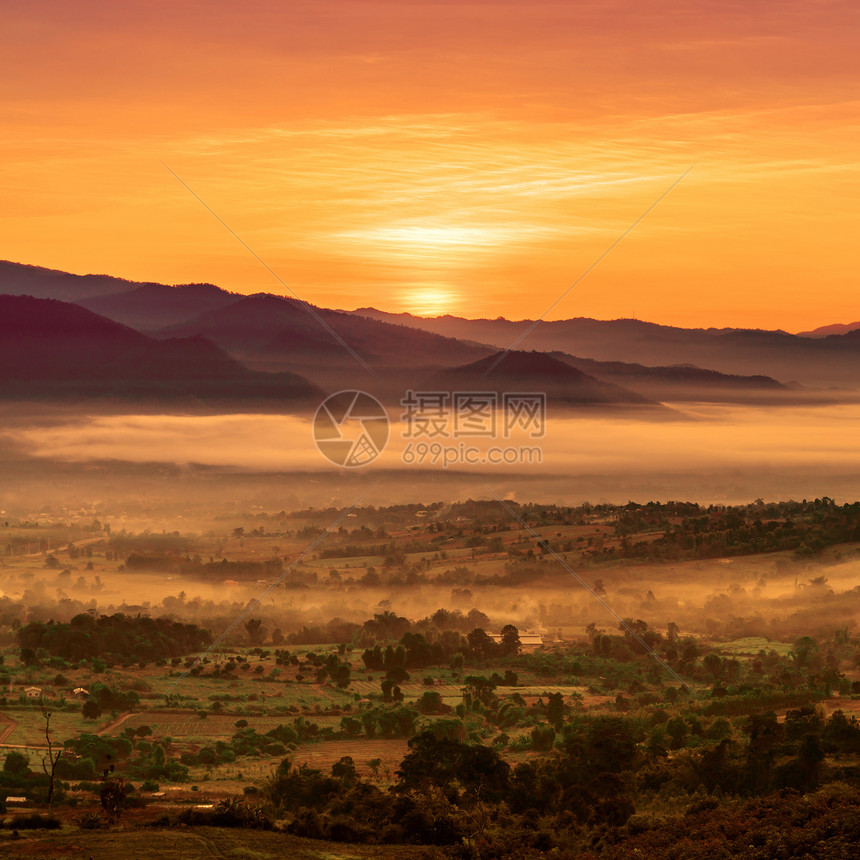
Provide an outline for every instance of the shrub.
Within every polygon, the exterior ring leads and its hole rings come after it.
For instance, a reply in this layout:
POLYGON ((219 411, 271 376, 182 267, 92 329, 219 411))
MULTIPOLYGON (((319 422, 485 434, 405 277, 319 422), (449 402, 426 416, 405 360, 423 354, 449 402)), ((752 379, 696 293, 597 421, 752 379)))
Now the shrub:
POLYGON ((35 813, 30 815, 16 815, 6 827, 19 830, 26 829, 57 829, 61 827, 61 821, 53 816, 35 813))

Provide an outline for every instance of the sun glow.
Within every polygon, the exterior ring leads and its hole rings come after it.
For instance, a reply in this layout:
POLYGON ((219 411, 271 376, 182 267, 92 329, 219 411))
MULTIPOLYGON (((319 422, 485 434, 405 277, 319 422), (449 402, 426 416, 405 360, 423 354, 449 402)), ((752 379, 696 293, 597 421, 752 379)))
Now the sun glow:
POLYGON ((435 219, 429 218, 421 223, 404 223, 382 224, 361 230, 341 232, 338 236, 339 240, 374 258, 382 257, 434 269, 460 265, 473 261, 477 255, 495 251, 506 243, 516 239, 519 232, 529 232, 528 226, 497 224, 467 225, 440 223, 435 219))
POLYGON ((520 318, 537 316, 622 235, 626 235, 549 318, 625 315, 678 325, 808 329, 852 316, 856 310, 857 93, 856 9, 850 2, 772 4, 700 3, 694 16, 670 2, 591 4, 482 0, 478 3, 365 3, 349 0, 297 3, 213 4, 128 1, 106 17, 103 2, 42 3, 4 3, 0 47, 8 82, 0 124, 0 163, 4 192, 3 258, 81 274, 97 272, 162 283, 210 282, 241 294, 282 289, 272 270, 307 300, 324 307, 375 306, 413 309, 520 318), (457 301, 446 307, 439 293, 451 289, 457 301), (664 192, 694 163, 694 169, 663 198, 664 192))
POLYGON ((452 290, 431 286, 417 287, 403 293, 401 297, 401 305, 405 311, 417 316, 433 317, 452 312, 457 302, 457 296, 452 290))

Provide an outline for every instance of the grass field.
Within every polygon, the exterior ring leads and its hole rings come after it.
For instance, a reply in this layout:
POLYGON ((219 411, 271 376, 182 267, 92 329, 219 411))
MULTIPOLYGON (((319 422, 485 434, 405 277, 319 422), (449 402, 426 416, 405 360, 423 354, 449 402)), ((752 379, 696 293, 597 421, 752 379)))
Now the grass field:
MULTIPOLYGON (((401 739, 393 740, 358 738, 359 739, 330 741, 325 743, 300 745, 291 755, 297 765, 305 765, 329 773, 332 765, 345 756, 352 757, 359 776, 384 787, 393 781, 397 770, 408 749, 407 741, 401 739), (366 762, 377 758, 381 760, 376 776, 366 762)), ((270 776, 280 763, 279 757, 265 757, 261 758, 243 757, 232 763, 209 767, 203 766, 193 766, 189 768, 189 781, 176 788, 186 797, 191 785, 199 786, 196 795, 202 799, 241 795, 247 785, 259 786, 270 776)))
POLYGON ((788 655, 794 648, 793 644, 770 640, 763 637, 747 637, 715 645, 719 649, 727 653, 746 656, 755 656, 761 651, 767 652, 773 651, 782 656, 788 655))
MULTIPOLYGON (((170 737, 179 740, 210 742, 216 739, 229 739, 237 730, 235 724, 240 718, 233 715, 209 715, 204 720, 193 714, 155 711, 132 714, 125 722, 106 733, 114 736, 122 734, 126 728, 137 728, 144 725, 151 727, 154 737, 170 737)), ((249 716, 241 718, 247 721, 249 727, 262 734, 283 724, 290 725, 293 717, 265 717, 249 716)), ((304 718, 321 726, 339 727, 340 717, 310 716, 304 718)))
POLYGON ((119 828, 108 831, 84 831, 71 824, 58 832, 22 831, 21 838, 13 840, 10 831, 0 832, 0 856, 25 860, 62 857, 107 860, 127 860, 133 858, 160 860, 210 860, 214 857, 232 860, 278 860, 358 860, 362 858, 383 858, 387 860, 406 860, 434 857, 427 849, 408 846, 353 846, 302 839, 279 833, 199 827, 192 830, 176 829, 163 830, 119 828))
MULTIPOLYGON (((16 724, 4 742, 7 745, 46 746, 45 733, 45 720, 39 708, 23 709, 8 708, 4 710, 4 716, 16 724)), ((83 731, 93 731, 97 726, 105 724, 105 720, 94 723, 83 718, 80 712, 52 711, 51 726, 52 743, 61 744, 65 739, 79 735, 83 731)), ((8 725, 0 722, 0 733, 8 725)))

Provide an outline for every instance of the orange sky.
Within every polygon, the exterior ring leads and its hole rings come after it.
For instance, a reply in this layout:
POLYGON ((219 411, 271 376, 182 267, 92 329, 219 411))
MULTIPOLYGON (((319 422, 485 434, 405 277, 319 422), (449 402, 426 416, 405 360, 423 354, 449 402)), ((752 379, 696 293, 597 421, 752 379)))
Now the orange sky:
POLYGON ((632 317, 683 325, 740 325, 794 330, 860 319, 857 278, 860 9, 854 2, 510 2, 311 0, 304 2, 0 2, 0 179, 3 189, 0 258, 64 269, 167 282, 210 281, 239 292, 285 291, 162 165, 167 164, 303 298, 321 305, 514 318, 539 316, 692 163, 690 173, 548 316, 632 317))

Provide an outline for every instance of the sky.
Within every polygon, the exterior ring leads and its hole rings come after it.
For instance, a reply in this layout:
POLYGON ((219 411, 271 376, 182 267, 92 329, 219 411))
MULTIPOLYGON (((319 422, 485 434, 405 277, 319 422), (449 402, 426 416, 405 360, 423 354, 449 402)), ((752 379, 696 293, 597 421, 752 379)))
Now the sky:
POLYGON ((860 139, 860 6, 852 2, 669 2, 662 0, 587 2, 293 0, 284 2, 0 2, 0 186, 0 258, 70 271, 169 283, 210 282, 239 293, 292 293, 317 305, 495 318, 635 317, 674 325, 804 329, 860 319, 857 297, 860 139))

